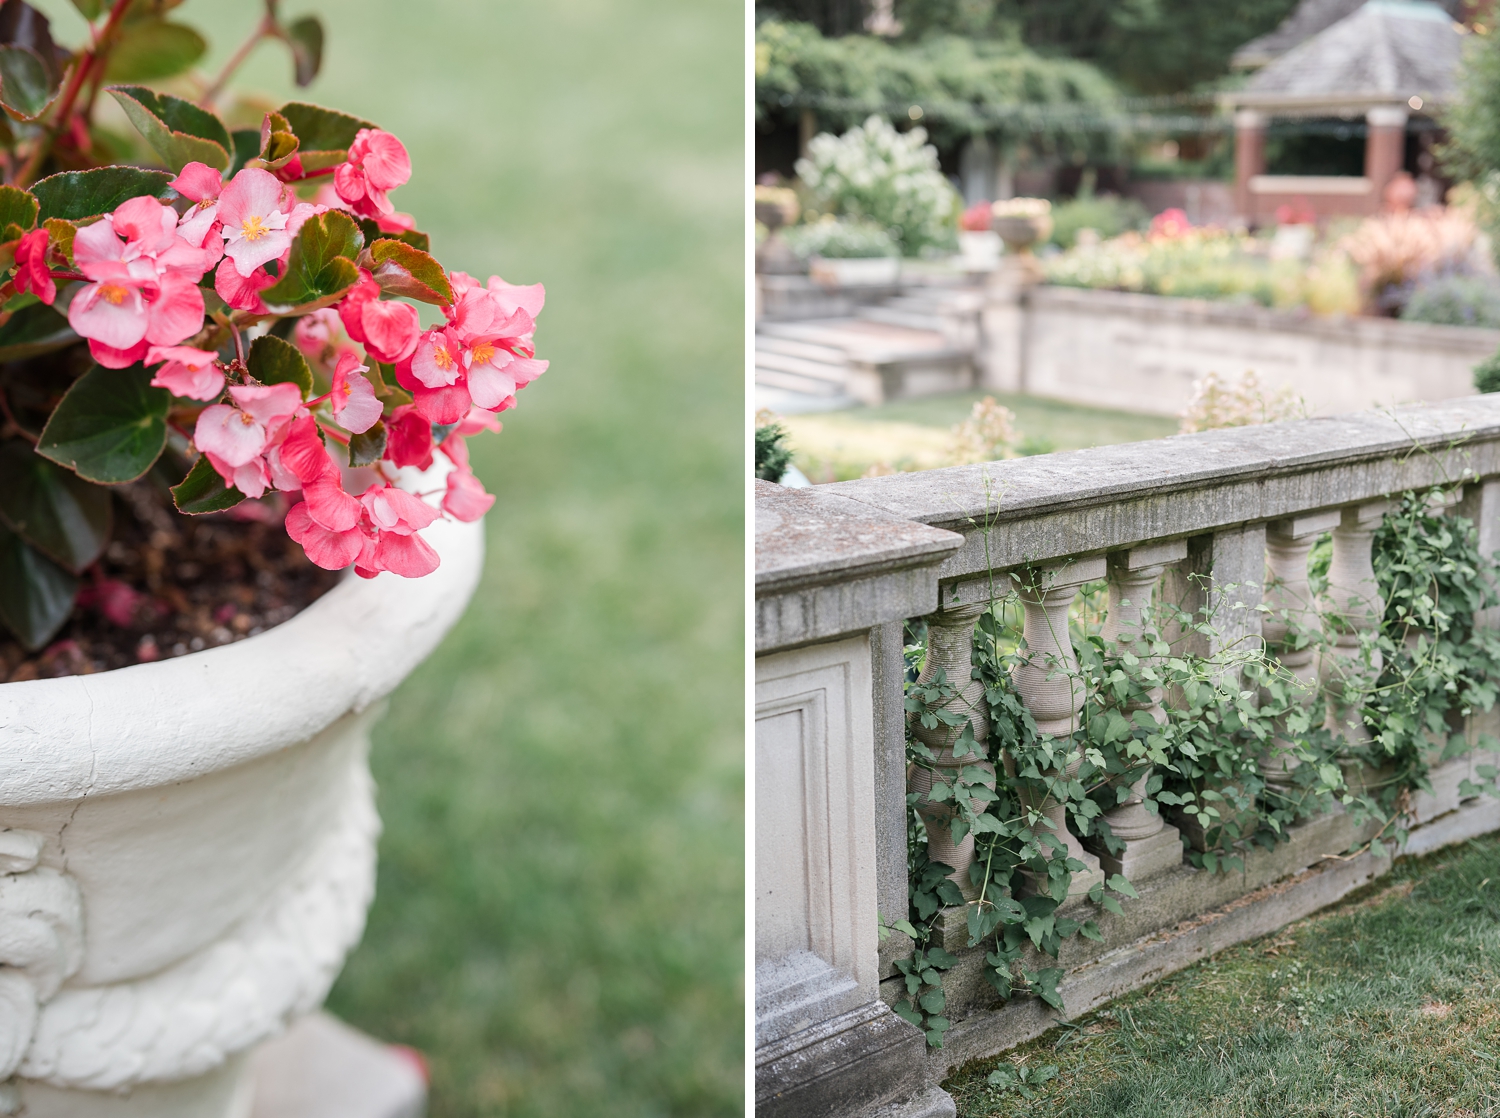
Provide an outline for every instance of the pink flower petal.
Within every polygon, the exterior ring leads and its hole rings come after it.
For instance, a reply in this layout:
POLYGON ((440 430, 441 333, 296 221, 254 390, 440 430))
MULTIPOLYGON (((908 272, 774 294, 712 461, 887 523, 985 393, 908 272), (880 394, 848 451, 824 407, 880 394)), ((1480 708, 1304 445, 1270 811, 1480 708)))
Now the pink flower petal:
POLYGON ((138 288, 114 282, 90 284, 77 293, 69 307, 68 319, 71 327, 82 337, 96 339, 110 348, 121 350, 130 349, 146 337, 148 319, 144 300, 138 288))
POLYGON ((421 336, 411 357, 411 373, 426 388, 439 388, 454 384, 464 372, 460 359, 460 347, 441 329, 432 329, 421 336))
POLYGON ((366 349, 379 361, 393 363, 413 355, 420 330, 419 318, 416 308, 407 303, 378 300, 364 301, 359 311, 366 349))
POLYGON ((345 568, 358 557, 366 542, 364 535, 358 530, 332 531, 317 524, 304 501, 293 505, 286 515, 285 525, 288 536, 301 545, 311 561, 324 569, 337 570, 345 568))
POLYGON ((237 405, 259 422, 268 426, 276 420, 292 416, 302 404, 302 390, 296 383, 284 382, 270 385, 253 385, 231 386, 229 390, 230 395, 237 405))
POLYGON ((362 510, 361 502, 344 490, 335 476, 304 485, 303 491, 309 514, 316 523, 329 531, 343 532, 355 527, 359 521, 362 510))
POLYGON ((460 521, 472 522, 481 518, 495 502, 495 497, 487 493, 477 478, 469 471, 456 469, 449 473, 447 480, 447 490, 442 503, 443 510, 460 521))
POLYGON ((169 185, 184 197, 196 202, 218 198, 223 188, 222 176, 220 172, 200 162, 189 162, 169 185))
POLYGON ((517 385, 507 369, 503 371, 490 364, 477 364, 469 370, 467 385, 473 404, 485 410, 500 409, 507 399, 513 400, 517 385))
POLYGON ((161 282, 157 296, 149 305, 146 338, 152 345, 174 346, 203 329, 204 304, 201 290, 192 282, 180 278, 166 277, 161 282))
POLYGON ((383 415, 383 404, 375 395, 373 387, 367 378, 357 372, 350 372, 341 392, 336 392, 332 399, 334 414, 340 425, 352 433, 358 434, 369 430, 383 415))
POLYGON ((487 289, 504 315, 509 316, 517 310, 523 310, 533 321, 541 312, 545 302, 545 288, 543 284, 523 285, 508 284, 499 277, 493 275, 489 278, 487 289))
POLYGON ((147 352, 147 343, 143 340, 128 348, 116 348, 106 345, 95 339, 89 339, 89 347, 91 355, 97 364, 106 368, 120 369, 127 368, 141 361, 147 352))
POLYGON ((375 552, 376 559, 383 569, 407 578, 422 577, 437 569, 440 564, 440 557, 418 534, 402 535, 390 533, 381 533, 377 541, 375 552))
POLYGON ((242 276, 232 261, 226 259, 218 268, 215 274, 215 290, 232 308, 261 313, 266 309, 259 293, 277 282, 275 277, 263 270, 255 271, 248 277, 242 276))
POLYGON ((215 399, 222 393, 225 381, 224 374, 214 365, 218 354, 185 346, 151 347, 146 358, 147 365, 165 362, 156 372, 151 382, 152 386, 168 388, 175 396, 208 401, 215 399))
POLYGON ((239 467, 258 457, 267 444, 268 436, 265 427, 244 411, 231 406, 219 404, 209 406, 200 413, 194 432, 194 443, 200 450, 215 456, 231 468, 239 467))

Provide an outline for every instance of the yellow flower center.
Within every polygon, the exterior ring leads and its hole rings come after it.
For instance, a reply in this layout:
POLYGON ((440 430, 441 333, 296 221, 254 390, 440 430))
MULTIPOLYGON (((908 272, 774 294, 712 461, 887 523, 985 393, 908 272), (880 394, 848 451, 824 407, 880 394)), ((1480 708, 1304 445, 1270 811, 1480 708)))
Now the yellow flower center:
POLYGON ((489 363, 496 351, 495 347, 489 343, 480 343, 472 349, 472 361, 476 364, 482 364, 489 363))
POLYGON ((113 306, 121 306, 127 294, 127 289, 121 286, 112 284, 103 284, 99 289, 99 296, 113 306))
POLYGON ((455 363, 453 357, 445 347, 437 346, 434 351, 434 362, 440 368, 446 370, 452 367, 455 363))
POLYGON ((242 234, 245 240, 253 242, 265 235, 268 231, 263 225, 260 217, 252 215, 242 222, 242 234))
POLYGON ((252 426, 255 422, 253 417, 247 413, 243 412, 239 412, 240 420, 244 426, 252 426))

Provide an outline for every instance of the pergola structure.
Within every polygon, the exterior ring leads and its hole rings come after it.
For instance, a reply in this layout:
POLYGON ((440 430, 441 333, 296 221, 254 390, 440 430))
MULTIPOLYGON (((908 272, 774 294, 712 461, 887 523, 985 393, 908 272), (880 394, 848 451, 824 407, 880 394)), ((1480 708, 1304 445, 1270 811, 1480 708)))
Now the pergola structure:
POLYGON ((1390 180, 1404 168, 1408 131, 1453 97, 1466 29, 1441 5, 1430 0, 1307 0, 1276 31, 1242 47, 1235 60, 1242 65, 1262 64, 1243 88, 1224 97, 1235 121, 1236 208, 1241 217, 1252 224, 1272 221, 1278 209, 1289 205, 1320 218, 1377 213, 1390 180), (1366 137, 1363 175, 1288 175, 1267 173, 1266 146, 1268 123, 1289 118, 1309 122, 1330 119, 1365 125, 1366 137))

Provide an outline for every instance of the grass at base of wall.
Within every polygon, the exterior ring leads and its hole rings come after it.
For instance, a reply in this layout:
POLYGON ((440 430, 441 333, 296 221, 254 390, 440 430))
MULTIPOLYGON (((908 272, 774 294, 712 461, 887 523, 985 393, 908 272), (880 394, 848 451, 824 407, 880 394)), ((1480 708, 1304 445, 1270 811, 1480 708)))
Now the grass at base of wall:
POLYGON ((944 1084, 957 1100, 959 1118, 1218 1118, 1310 1116, 1321 1118, 1473 1118, 1500 1114, 1500 838, 1490 837, 1397 865, 1391 875, 1336 907, 1258 941, 1233 948, 997 1058, 971 1063, 944 1084), (992 1070, 1013 1083, 1024 1066, 1032 1082, 1044 1081, 1029 1100, 1018 1086, 989 1086, 992 1070))
POLYGON ((796 464, 814 483, 857 478, 877 462, 903 472, 950 466, 951 427, 968 418, 975 402, 990 394, 1014 413, 1023 454, 1076 449, 1157 438, 1178 432, 1177 419, 1089 408, 1043 398, 996 393, 972 392, 901 401, 881 406, 783 417, 781 423, 788 430, 796 464))

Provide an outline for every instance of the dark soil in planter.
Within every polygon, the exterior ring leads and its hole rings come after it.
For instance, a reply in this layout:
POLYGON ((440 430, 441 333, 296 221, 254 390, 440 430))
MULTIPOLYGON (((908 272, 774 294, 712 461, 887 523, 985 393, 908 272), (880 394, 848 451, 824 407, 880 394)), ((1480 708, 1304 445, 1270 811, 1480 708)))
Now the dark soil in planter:
POLYGON ((315 567, 283 530, 281 499, 244 504, 228 513, 191 517, 176 513, 167 494, 146 481, 116 488, 113 538, 98 562, 82 576, 79 600, 70 619, 46 648, 32 654, 0 628, 0 681, 10 682, 91 673, 182 655, 241 640, 284 622, 332 588, 342 575, 315 567))

